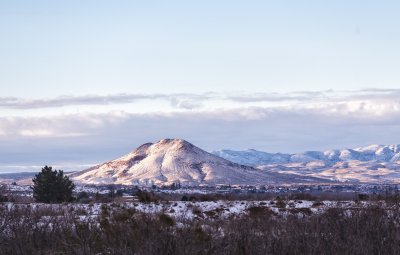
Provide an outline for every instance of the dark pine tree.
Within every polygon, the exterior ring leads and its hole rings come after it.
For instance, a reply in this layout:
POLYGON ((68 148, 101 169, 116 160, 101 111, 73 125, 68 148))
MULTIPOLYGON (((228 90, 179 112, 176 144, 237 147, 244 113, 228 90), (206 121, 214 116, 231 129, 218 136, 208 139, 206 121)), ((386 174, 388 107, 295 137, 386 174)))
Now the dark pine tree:
POLYGON ((65 176, 62 170, 53 170, 52 167, 46 166, 33 178, 33 195, 34 199, 38 202, 49 203, 57 203, 73 201, 72 192, 75 186, 68 176, 65 176))

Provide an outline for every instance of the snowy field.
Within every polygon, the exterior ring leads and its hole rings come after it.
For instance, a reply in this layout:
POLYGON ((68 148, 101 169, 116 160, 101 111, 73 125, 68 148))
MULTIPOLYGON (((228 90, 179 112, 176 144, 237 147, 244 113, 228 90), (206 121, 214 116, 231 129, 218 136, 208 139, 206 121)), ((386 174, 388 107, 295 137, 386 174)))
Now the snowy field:
MULTIPOLYGON (((49 216, 55 214, 62 214, 74 211, 83 220, 99 216, 103 210, 107 210, 111 212, 115 212, 128 209, 134 212, 150 214, 165 214, 176 219, 198 220, 207 219, 227 219, 233 217, 238 217, 255 213, 270 213, 276 216, 283 216, 296 215, 300 217, 309 216, 316 214, 320 214, 326 211, 330 208, 357 209, 377 204, 372 202, 336 201, 320 201, 294 200, 267 200, 265 201, 218 201, 196 202, 177 201, 148 203, 134 202, 93 203, 89 204, 80 204, 76 203, 64 204, 49 204, 33 203, 29 204, 7 203, 0 204, 0 208, 8 210, 19 209, 28 209, 34 212, 36 211, 42 214, 48 212, 49 216)), ((380 203, 381 207, 384 204, 380 203)))

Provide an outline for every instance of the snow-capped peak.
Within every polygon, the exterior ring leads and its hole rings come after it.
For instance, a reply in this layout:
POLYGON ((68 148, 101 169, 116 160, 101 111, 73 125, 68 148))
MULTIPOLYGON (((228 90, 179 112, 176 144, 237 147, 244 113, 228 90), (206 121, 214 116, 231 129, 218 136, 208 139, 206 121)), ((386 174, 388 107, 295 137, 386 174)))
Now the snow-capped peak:
MULTIPOLYGON (((164 139, 154 143, 148 143, 142 145, 130 153, 119 158, 80 172, 76 173, 71 176, 74 180, 81 183, 96 184, 108 184, 112 183, 125 184, 142 184, 146 185, 153 184, 160 184, 181 183, 190 185, 205 184, 263 184, 276 182, 291 177, 287 175, 267 172, 247 166, 237 164, 207 152, 182 139, 164 139)), ((293 181, 296 181, 296 177, 293 177, 293 181)))

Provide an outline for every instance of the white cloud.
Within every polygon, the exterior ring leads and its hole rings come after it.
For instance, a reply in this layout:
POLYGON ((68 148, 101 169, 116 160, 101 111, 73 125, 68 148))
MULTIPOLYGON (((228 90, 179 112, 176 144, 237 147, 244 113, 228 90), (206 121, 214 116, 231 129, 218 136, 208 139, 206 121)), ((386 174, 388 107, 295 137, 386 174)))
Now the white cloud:
POLYGON ((109 111, 114 106, 119 106, 119 110, 126 110, 126 105, 131 105, 140 106, 142 112, 148 112, 154 110, 151 105, 162 102, 168 102, 170 107, 166 109, 158 109, 161 111, 173 111, 180 109, 191 111, 200 109, 221 108, 219 107, 231 108, 249 106, 260 106, 264 107, 281 106, 293 106, 298 107, 303 105, 315 107, 319 105, 336 105, 347 104, 349 109, 353 104, 359 106, 363 104, 382 105, 394 105, 398 109, 400 101, 400 90, 370 89, 369 90, 353 91, 302 91, 287 93, 243 93, 233 92, 225 94, 211 92, 200 94, 181 93, 173 94, 122 94, 108 95, 64 96, 53 98, 32 99, 9 97, 0 98, 0 109, 13 109, 22 111, 26 110, 51 108, 64 110, 69 107, 75 109, 77 107, 88 106, 94 111, 100 107, 103 107, 103 112, 109 111))

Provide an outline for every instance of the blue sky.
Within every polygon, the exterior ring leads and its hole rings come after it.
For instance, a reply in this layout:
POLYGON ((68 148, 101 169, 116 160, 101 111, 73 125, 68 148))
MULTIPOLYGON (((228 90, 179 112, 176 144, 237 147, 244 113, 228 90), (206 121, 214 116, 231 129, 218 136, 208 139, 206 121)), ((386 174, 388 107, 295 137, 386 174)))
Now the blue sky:
POLYGON ((0 165, 28 165, 50 163, 65 165, 88 164, 112 158, 145 142, 168 137, 182 137, 208 150, 224 148, 239 149, 254 148, 262 150, 287 152, 338 147, 348 147, 373 143, 399 143, 398 124, 394 119, 399 115, 400 46, 400 1, 130 1, 97 1, 0 1, 0 143, 0 165))
POLYGON ((400 2, 394 1, 275 1, 0 1, 0 67, 2 71, 0 78, 1 94, 36 97, 68 94, 153 93, 224 91, 239 91, 276 92, 297 90, 356 89, 376 87, 394 88, 398 86, 400 78, 397 68, 400 64, 400 54, 397 48, 400 43, 400 18, 398 14, 400 2))

